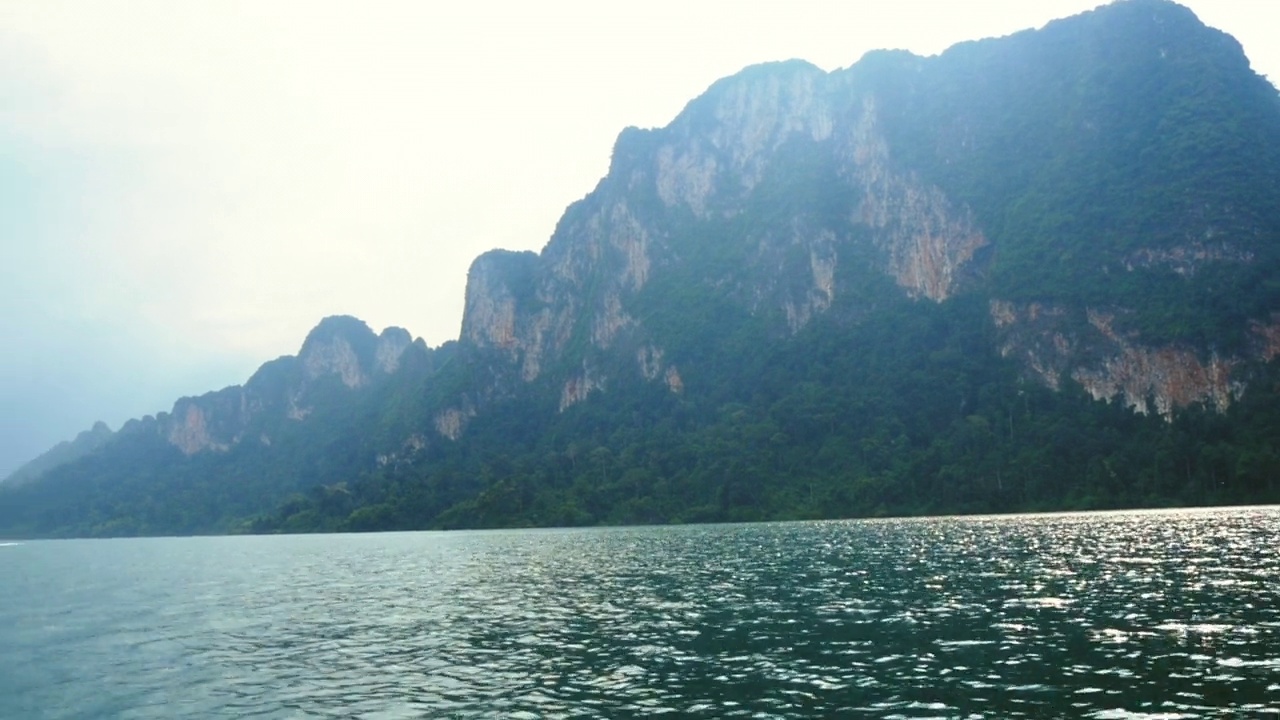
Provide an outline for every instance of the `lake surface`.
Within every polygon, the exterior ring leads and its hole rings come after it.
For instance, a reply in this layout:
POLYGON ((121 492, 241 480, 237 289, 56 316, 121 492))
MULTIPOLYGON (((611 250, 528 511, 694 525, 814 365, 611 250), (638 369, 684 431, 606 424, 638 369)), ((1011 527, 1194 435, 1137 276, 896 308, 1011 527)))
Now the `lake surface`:
POLYGON ((0 718, 417 718, 421 717, 620 718, 670 713, 672 717, 1101 718, 1280 717, 1280 509, 1229 510, 575 530, 30 542, 0 546, 0 718))

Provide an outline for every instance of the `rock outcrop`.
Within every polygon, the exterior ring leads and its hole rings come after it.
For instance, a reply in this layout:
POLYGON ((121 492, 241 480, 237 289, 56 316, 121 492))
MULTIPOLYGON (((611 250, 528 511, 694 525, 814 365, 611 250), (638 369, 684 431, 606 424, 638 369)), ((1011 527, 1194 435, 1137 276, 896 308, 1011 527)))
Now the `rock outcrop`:
MULTIPOLYGON (((883 271, 912 296, 941 303, 955 293, 978 249, 988 243, 969 210, 894 162, 878 123, 876 96, 871 91, 852 87, 848 78, 799 61, 758 66, 713 85, 665 129, 624 131, 618 140, 610 172, 594 192, 568 210, 542 254, 496 251, 480 255, 469 270, 462 341, 505 357, 523 383, 535 382, 554 366, 563 410, 607 386, 607 376, 580 374, 584 353, 607 352, 620 343, 640 355, 636 370, 641 377, 683 389, 678 373, 661 367, 663 338, 654 336, 637 306, 651 280, 714 250, 715 242, 747 248, 739 266, 707 264, 703 280, 736 295, 752 314, 780 317, 784 332, 795 333, 832 306, 841 292, 840 267, 856 254, 861 264, 868 242, 883 271), (744 221, 785 178, 798 173, 808 182, 829 183, 829 192, 798 196, 791 217, 763 222, 744 221), (834 198, 840 203, 837 211, 825 204, 834 198)), ((460 423, 445 423, 451 435, 460 423)))
POLYGON ((1271 344, 1275 326, 1253 324, 1261 346, 1253 357, 1224 356, 1212 351, 1198 351, 1188 346, 1144 344, 1136 333, 1121 333, 1114 328, 1117 313, 1091 309, 1084 311, 1085 324, 1080 323, 1079 313, 1070 308, 1032 303, 1021 305, 995 299, 990 304, 991 317, 1001 336, 1000 354, 1018 359, 1031 377, 1056 391, 1068 376, 1096 399, 1121 402, 1138 413, 1155 413, 1169 419, 1177 409, 1202 402, 1221 412, 1245 391, 1247 383, 1234 372, 1250 360, 1270 360, 1279 346, 1271 344))
MULTIPOLYGON (((421 527, 425 525, 760 518, 783 507, 793 514, 997 509, 1163 501, 1169 485, 1157 476, 1121 488, 1110 462, 1139 475, 1177 473, 1189 501, 1251 498, 1278 473, 1268 405, 1278 391, 1272 363, 1280 354, 1280 98, 1229 37, 1202 25, 1188 9, 1163 0, 1126 0, 1034 31, 960 45, 927 59, 902 51, 872 52, 850 68, 828 73, 801 60, 755 66, 713 84, 665 127, 621 131, 605 178, 565 212, 541 253, 488 251, 469 270, 460 339, 432 351, 396 327, 377 335, 355 318, 326 318, 295 355, 268 362, 243 385, 177 401, 171 412, 128 423, 95 451, 107 474, 78 462, 55 475, 80 488, 131 485, 135 504, 123 509, 112 496, 74 522, 96 533, 193 531, 185 511, 152 525, 151 506, 173 472, 205 489, 211 507, 236 497, 217 483, 227 478, 253 487, 244 495, 285 502, 279 529, 421 527), (1188 412, 1186 426, 1227 427, 1195 448, 1181 448, 1179 411, 1193 405, 1233 414, 1210 419, 1188 412), (1028 393, 1027 381, 1058 391, 1028 393), (588 450, 592 473, 578 476, 588 450)), ((200 529, 252 517, 263 509, 223 505, 200 529)), ((58 528, 63 508, 51 499, 42 527, 58 528)))
POLYGON ((411 336, 404 329, 391 327, 376 335, 361 321, 350 317, 338 316, 325 319, 308 335, 297 356, 286 356, 266 364, 242 386, 233 386, 197 397, 181 398, 171 410, 130 428, 130 432, 146 429, 159 435, 169 444, 188 456, 203 452, 225 452, 249 437, 266 446, 272 443, 272 434, 263 430, 274 421, 303 422, 313 415, 318 405, 332 402, 325 389, 327 384, 336 383, 349 392, 358 392, 397 372, 407 351, 414 346, 411 336))

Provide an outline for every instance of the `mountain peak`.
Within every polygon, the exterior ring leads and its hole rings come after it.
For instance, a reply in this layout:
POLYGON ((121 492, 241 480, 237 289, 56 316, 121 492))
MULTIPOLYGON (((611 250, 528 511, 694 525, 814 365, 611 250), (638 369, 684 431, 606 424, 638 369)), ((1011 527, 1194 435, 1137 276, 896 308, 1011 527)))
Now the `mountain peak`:
POLYGON ((114 434, 106 422, 98 421, 90 429, 80 432, 73 440, 61 442, 36 458, 26 463, 0 481, 12 487, 39 479, 45 473, 89 455, 111 440, 114 434))
POLYGON ((297 356, 307 377, 313 380, 329 375, 337 375, 346 386, 354 388, 367 384, 374 375, 394 372, 398 368, 401 355, 412 343, 412 336, 403 328, 389 327, 376 335, 363 320, 347 315, 337 315, 323 318, 307 336, 297 356))
MULTIPOLYGON (((493 251, 476 258, 469 271, 460 341, 427 354, 399 327, 376 333, 353 316, 326 317, 308 335, 298 355, 266 363, 245 386, 184 401, 155 421, 145 453, 118 441, 108 446, 120 483, 107 482, 84 462, 62 475, 87 487, 133 487, 137 503, 114 503, 145 532, 166 477, 181 477, 215 504, 236 498, 221 479, 237 478, 251 497, 284 503, 257 530, 417 528, 427 526, 685 521, 1139 505, 1151 502, 1265 501, 1276 498, 1276 397, 1280 324, 1280 276, 1280 99, 1249 67, 1237 43, 1166 0, 1123 0, 1037 30, 956 45, 931 58, 883 50, 830 74, 802 60, 756 65, 713 84, 665 127, 620 133, 607 177, 564 213, 542 253, 493 251), (350 493, 322 487, 350 481, 350 493)), ((210 511, 201 526, 264 513, 260 503, 210 511)))
POLYGON ((336 336, 341 336, 352 342, 362 342, 369 338, 377 337, 364 320, 348 315, 334 315, 322 318, 309 333, 303 343, 303 347, 314 341, 326 341, 336 336))

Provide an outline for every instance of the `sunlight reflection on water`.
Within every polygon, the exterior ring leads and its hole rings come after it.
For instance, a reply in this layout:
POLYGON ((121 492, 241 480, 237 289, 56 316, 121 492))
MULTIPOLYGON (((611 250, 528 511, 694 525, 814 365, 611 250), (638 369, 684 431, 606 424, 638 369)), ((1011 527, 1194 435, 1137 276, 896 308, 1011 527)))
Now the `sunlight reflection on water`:
POLYGON ((1280 703, 1280 564, 1273 543, 1280 510, 1256 509, 583 530, 31 542, 0 555, 0 641, 11 663, 0 677, 0 716, 7 718, 330 717, 629 717, 668 713, 683 717, 1215 717, 1264 717, 1280 703))

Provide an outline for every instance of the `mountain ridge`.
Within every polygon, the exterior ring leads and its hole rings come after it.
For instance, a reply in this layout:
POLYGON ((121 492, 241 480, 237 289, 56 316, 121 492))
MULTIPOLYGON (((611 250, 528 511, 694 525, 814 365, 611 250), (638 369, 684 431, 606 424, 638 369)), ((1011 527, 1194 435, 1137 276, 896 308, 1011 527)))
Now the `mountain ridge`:
MULTIPOLYGON (((267 363, 243 385, 179 401, 171 412, 125 424, 106 453, 138 508, 122 518, 91 511, 71 532, 118 534, 239 528, 260 531, 754 519, 930 511, 984 511, 1275 498, 1268 399, 1280 327, 1280 93, 1250 69, 1238 43, 1166 0, 1128 0, 1003 38, 963 43, 929 58, 883 50, 830 74, 803 61, 760 64, 716 82, 663 128, 620 132, 606 177, 564 213, 542 253, 491 250, 472 262, 459 340, 431 350, 399 328, 376 334, 355 318, 327 318, 309 334, 298 354, 267 363), (174 492, 164 474, 191 478, 190 500, 214 498, 211 511, 180 513, 143 497, 174 492), (1186 482, 1169 483, 1156 471, 1181 466, 1186 482)), ((40 509, 0 512, 0 526, 56 534, 58 500, 28 489, 40 509)), ((112 497, 99 471, 76 460, 49 475, 51 486, 93 487, 93 497, 112 497)))
POLYGON ((35 480, 49 470, 89 454, 110 440, 114 433, 104 421, 97 421, 90 429, 81 432, 73 439, 60 442, 45 452, 20 466, 6 476, 0 479, 0 483, 7 483, 11 486, 35 480))
MULTIPOLYGON (((609 174, 588 199, 602 195, 625 181, 628 201, 657 201, 668 209, 680 205, 698 219, 734 212, 730 206, 759 183, 767 147, 777 148, 783 140, 806 132, 816 141, 829 140, 835 131, 832 116, 854 118, 835 152, 843 154, 845 176, 858 175, 863 195, 856 211, 862 224, 880 232, 879 249, 890 274, 911 294, 945 301, 967 273, 1001 272, 1001 255, 1010 255, 1009 243, 992 242, 978 226, 971 204, 957 205, 940 186, 919 180, 924 161, 906 170, 895 165, 888 138, 878 133, 879 115, 895 113, 872 92, 863 98, 859 109, 834 111, 824 102, 818 79, 854 82, 863 71, 863 63, 829 74, 800 60, 756 66, 718 82, 688 106, 667 128, 646 131, 627 129, 618 140, 609 174), (679 152, 671 144, 640 151, 633 149, 664 135, 688 135, 699 119, 715 130, 707 137, 697 136, 679 152), (726 165, 739 186, 717 196, 716 179, 726 165), (751 86, 754 77, 763 77, 764 89, 751 86), (657 167, 639 167, 646 160, 657 167)), ((930 59, 897 52, 874 56, 917 75, 926 65, 949 62, 956 55, 973 55, 984 48, 1001 62, 1000 52, 1056 32, 1071 39, 1095 26, 1109 31, 1088 39, 1086 53, 1117 43, 1115 26, 1142 21, 1142 43, 1126 43, 1145 49, 1144 64, 1120 75, 1145 75, 1149 64, 1181 56, 1168 28, 1193 29, 1201 45, 1214 45, 1218 64, 1249 69, 1241 48, 1229 35, 1201 26, 1191 11, 1171 3, 1131 0, 995 41, 962 44, 930 59), (1149 36, 1150 27, 1163 30, 1149 36)), ((649 256, 655 247, 661 249, 661 230, 640 226, 626 200, 598 210, 584 221, 608 226, 614 251, 627 257, 622 277, 609 280, 614 286, 595 315, 592 342, 602 346, 635 320, 622 309, 622 288, 641 289, 655 260, 649 256)), ((1188 237, 1162 238, 1152 232, 1144 235, 1156 247, 1134 247, 1113 263, 1132 276, 1135 265, 1173 265, 1176 275, 1186 276, 1205 264, 1254 261, 1254 252, 1227 245, 1213 219, 1198 219, 1205 239, 1190 237, 1190 230, 1178 229, 1188 237)), ((531 320, 523 339, 514 316, 504 316, 496 343, 513 352, 524 352, 523 378, 536 377, 551 333, 550 351, 562 351, 571 335, 567 318, 551 319, 544 314, 531 320)), ((1161 354, 1177 353, 1184 387, 1177 391, 1155 382, 1162 411, 1207 397, 1225 398, 1224 381, 1211 368, 1237 364, 1230 359, 1194 358, 1167 344, 1161 354), (1199 378, 1199 390, 1187 391, 1194 378, 1199 378)), ((809 259, 815 281, 802 295, 782 304, 792 331, 830 304, 835 260, 829 244, 813 239, 809 259)), ((1115 358, 1132 357, 1114 330, 1097 326, 1100 317, 1122 325, 1132 313, 1118 303, 1127 299, 1109 291, 1086 307, 1070 309, 1082 330, 1087 323, 1116 345, 1115 358)), ((556 260, 557 239, 574 234, 575 207, 588 207, 586 199, 569 209, 544 253, 550 260, 546 272, 569 282, 582 292, 581 267, 571 270, 556 260)), ((1007 310, 1021 298, 1023 306, 1054 301, 1043 289, 1057 283, 1039 282, 1040 292, 993 298, 993 317, 1001 309, 1005 327, 1019 316, 1007 310)), ((1126 383, 1114 373, 1095 368, 1075 378, 1089 383, 1095 396, 1115 396, 1126 383)), ((1236 332, 1249 338, 1243 344, 1256 344, 1261 314, 1240 318, 1236 332)), ((475 314, 465 315, 463 336, 482 346, 492 339, 475 324, 475 314)), ((1135 385, 1124 390, 1126 403, 1146 408, 1135 385)), ((1254 74, 1252 93, 1266 87, 1274 107, 1276 90, 1254 74)), ((1067 369, 1062 359, 1031 361, 1032 366, 1067 369)), ((1261 138, 1250 144, 1250 152, 1275 146, 1261 138)), ((571 304, 553 302, 546 290, 544 304, 575 311, 571 304)), ((1181 214, 1213 212, 1206 202, 1204 207, 1176 211, 1181 214)), ((1270 137, 1280 140, 1274 114, 1269 122, 1270 137)), ((482 272, 485 287, 499 287, 502 283, 482 272)), ((966 75, 983 76, 983 64, 963 70, 966 75)), ((468 288, 469 307, 480 303, 476 289, 468 288)), ((1272 171, 1261 186, 1277 186, 1276 173, 1272 171)), ((947 156, 943 165, 959 162, 959 157, 947 156)), ((610 248, 591 248, 593 258, 610 248)), ((1190 344, 1207 345, 1203 338, 1193 338, 1190 344)), ((1016 342, 1007 342, 1010 352, 1019 349, 1016 342)), ((1031 163, 1030 175, 1044 163, 1031 163)), ((958 144, 962 149, 971 143, 964 137, 958 144)), ((1124 213, 1112 213, 1111 217, 1124 221, 1124 213)), ((1047 265, 1040 261, 1014 265, 1047 265)), ((1080 285, 1071 278, 1073 291, 1080 285)))

